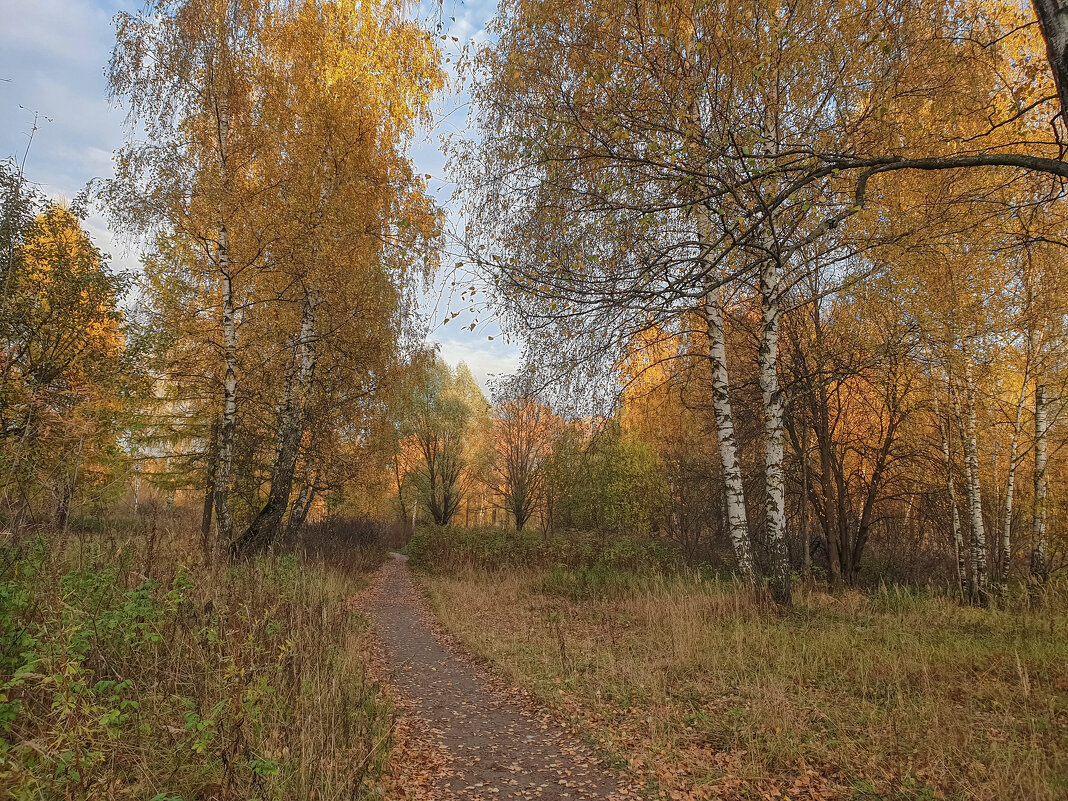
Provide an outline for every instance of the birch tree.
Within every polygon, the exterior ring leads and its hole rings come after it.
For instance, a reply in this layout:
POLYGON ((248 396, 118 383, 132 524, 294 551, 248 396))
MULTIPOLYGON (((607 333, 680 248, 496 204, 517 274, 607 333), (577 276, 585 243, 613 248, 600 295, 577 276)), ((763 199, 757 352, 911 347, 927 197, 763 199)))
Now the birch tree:
MULTIPOLYGON (((768 541, 776 544, 776 593, 786 600, 781 490, 781 399, 773 378, 781 270, 793 251, 834 224, 820 215, 856 205, 855 196, 839 196, 830 173, 784 206, 776 199, 787 179, 754 177, 749 158, 787 159, 807 136, 815 140, 857 130, 855 123, 830 112, 835 103, 817 107, 799 101, 805 96, 839 97, 839 107, 856 102, 850 83, 838 81, 842 64, 852 59, 849 32, 817 53, 809 44, 827 33, 886 25, 874 9, 801 4, 790 17, 759 5, 639 5, 622 9, 543 3, 535 7, 504 5, 498 27, 499 43, 479 53, 475 98, 484 114, 480 149, 464 156, 473 169, 472 229, 490 251, 486 263, 516 324, 554 336, 557 344, 543 352, 558 364, 565 354, 569 380, 586 367, 618 363, 617 351, 652 324, 680 332, 684 316, 700 307, 706 327, 715 388, 715 406, 731 533, 740 575, 753 576, 744 497, 733 440, 720 293, 723 286, 761 273, 769 233, 778 252, 764 282, 767 316, 764 381, 767 388, 768 541), (816 197, 826 202, 813 212, 816 197)), ((881 103, 892 62, 863 61, 881 103)))
POLYGON ((1004 594, 1007 590, 1012 551, 1012 534, 1016 471, 1020 460, 1019 456, 1020 436, 1022 428, 1024 407, 1027 398, 1028 376, 1026 364, 1022 373, 1022 383, 1015 409, 1015 420, 1010 443, 1004 508, 999 543, 999 581, 1000 591, 1004 594))
POLYGON ((1047 516, 1047 415, 1046 384, 1036 384, 1034 416, 1035 425, 1034 438, 1034 491, 1032 537, 1032 548, 1030 560, 1030 575, 1033 587, 1039 588, 1045 583, 1047 572, 1047 532, 1046 528, 1047 516))
MULTIPOLYGON (((237 554, 263 550, 292 527, 283 520, 303 521, 324 475, 322 459, 308 450, 313 439, 328 453, 373 413, 370 397, 415 338, 410 293, 436 266, 437 213, 404 152, 417 122, 426 117, 430 95, 442 84, 437 51, 429 36, 394 3, 306 2, 261 3, 256 0, 159 0, 137 16, 120 15, 118 40, 110 71, 112 93, 129 103, 132 121, 151 131, 151 143, 131 143, 123 152, 113 193, 118 219, 137 232, 159 227, 186 250, 182 263, 216 300, 219 364, 209 368, 221 391, 209 460, 219 537, 237 554), (236 517, 230 500, 237 487, 241 506, 236 517), (266 497, 259 495, 260 470, 265 472, 266 497), (235 471, 236 445, 244 462, 235 471), (294 499, 297 476, 305 477, 294 499)), ((179 267, 159 246, 161 272, 179 267)))
POLYGON ((213 499, 220 537, 228 541, 234 531, 229 499, 238 411, 239 307, 247 296, 250 274, 263 266, 261 231, 248 217, 248 200, 258 190, 252 168, 261 152, 259 110, 254 98, 253 81, 263 64, 263 52, 257 48, 266 9, 259 0, 181 0, 157 0, 136 16, 122 13, 116 17, 117 40, 108 71, 110 94, 127 106, 132 130, 144 129, 146 140, 130 142, 117 156, 116 180, 108 193, 113 217, 122 229, 145 235, 161 224, 193 243, 202 257, 197 263, 211 275, 220 329, 220 411, 215 446, 213 499))
POLYGON ((960 525, 950 439, 950 426, 941 413, 938 400, 938 391, 936 388, 934 412, 939 430, 945 475, 946 493, 950 507, 952 543, 954 550, 958 589, 962 600, 968 595, 968 570, 965 558, 965 545, 960 525))

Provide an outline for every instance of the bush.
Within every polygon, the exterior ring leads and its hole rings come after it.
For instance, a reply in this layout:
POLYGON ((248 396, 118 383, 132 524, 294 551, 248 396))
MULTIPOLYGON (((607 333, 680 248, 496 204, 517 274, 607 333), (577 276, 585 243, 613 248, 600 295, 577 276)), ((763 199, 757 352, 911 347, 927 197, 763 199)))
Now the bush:
POLYGON ((494 570, 509 568, 552 568, 561 582, 565 570, 574 574, 567 580, 577 586, 606 585, 611 582, 605 577, 610 573, 658 573, 676 568, 681 563, 677 552, 663 541, 630 537, 608 538, 589 532, 571 532, 547 536, 535 531, 517 531, 499 528, 422 527, 415 531, 406 549, 414 568, 430 572, 453 572, 467 568, 494 570))
POLYGON ((348 573, 363 573, 371 571, 381 563, 385 554, 385 546, 393 536, 393 529, 386 524, 366 518, 345 518, 328 520, 307 524, 302 530, 293 550, 303 556, 312 558, 348 573))
POLYGON ((27 546, 0 546, 0 783, 10 798, 237 799, 358 798, 381 767, 390 714, 358 661, 366 623, 345 601, 355 587, 342 574, 292 556, 274 557, 212 571, 194 564, 156 564, 158 580, 139 577, 125 551, 92 554, 79 565, 71 564, 41 538, 27 546))

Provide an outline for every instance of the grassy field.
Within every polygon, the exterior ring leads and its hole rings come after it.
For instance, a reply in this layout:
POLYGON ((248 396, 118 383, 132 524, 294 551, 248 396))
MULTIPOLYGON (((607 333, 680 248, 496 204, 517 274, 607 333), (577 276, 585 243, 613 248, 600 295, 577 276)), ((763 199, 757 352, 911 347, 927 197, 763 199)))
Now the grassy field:
POLYGON ((348 799, 380 797, 392 712, 365 670, 366 623, 351 602, 382 552, 354 549, 340 568, 322 560, 279 556, 233 566, 208 567, 183 554, 197 553, 195 543, 162 543, 139 536, 61 546, 45 539, 0 543, 0 797, 16 799, 187 799, 348 799))
POLYGON ((422 575, 433 607, 447 628, 472 651, 546 703, 657 792, 674 799, 700 798, 1061 800, 1068 797, 1068 618, 1063 611, 992 611, 962 607, 953 600, 895 589, 865 595, 854 591, 835 598, 814 590, 800 591, 795 608, 786 613, 752 601, 731 584, 682 575, 589 584, 585 571, 558 567, 549 571, 464 569, 422 575))

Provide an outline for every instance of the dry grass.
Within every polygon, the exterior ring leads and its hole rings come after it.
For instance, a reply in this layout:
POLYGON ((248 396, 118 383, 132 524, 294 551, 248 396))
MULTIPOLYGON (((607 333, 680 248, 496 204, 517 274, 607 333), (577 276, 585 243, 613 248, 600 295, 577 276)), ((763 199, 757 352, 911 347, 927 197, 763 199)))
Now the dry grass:
POLYGON ((1068 798, 1068 619, 1063 612, 1012 613, 962 608, 951 600, 893 590, 868 596, 853 592, 837 598, 811 591, 801 593, 795 609, 786 614, 752 602, 732 585, 691 578, 649 579, 610 598, 568 599, 544 591, 558 584, 539 572, 470 572, 425 578, 432 604, 446 626, 472 650, 554 707, 645 779, 652 790, 677 798, 737 798, 1032 799, 1042 801, 1068 798))
POLYGON ((208 567, 187 556, 196 547, 152 531, 151 537, 101 538, 66 548, 50 542, 0 543, 0 797, 18 799, 305 799, 348 799, 378 796, 391 716, 375 684, 366 678, 362 658, 368 629, 350 601, 380 557, 374 550, 350 553, 345 573, 320 561, 283 556, 232 566, 208 567))

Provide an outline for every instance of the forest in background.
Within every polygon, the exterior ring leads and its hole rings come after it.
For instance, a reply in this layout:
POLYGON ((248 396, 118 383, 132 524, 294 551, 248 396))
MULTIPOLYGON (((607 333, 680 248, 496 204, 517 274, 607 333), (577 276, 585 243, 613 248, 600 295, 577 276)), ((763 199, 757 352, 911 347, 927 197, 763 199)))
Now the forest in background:
POLYGON ((575 41, 531 11, 502 5, 494 42, 469 56, 475 141, 454 143, 454 167, 469 207, 465 232, 451 232, 404 153, 444 75, 434 37, 395 8, 266 6, 162 3, 160 18, 120 15, 109 78, 114 99, 130 112, 131 140, 117 157, 118 175, 64 209, 39 196, 17 160, 4 166, 5 342, 2 506, 6 528, 18 532, 106 515, 117 504, 199 505, 204 549, 256 553, 294 534, 311 513, 503 524, 669 539, 691 560, 728 565, 744 577, 769 576, 780 600, 788 600, 788 575, 817 572, 832 583, 958 581, 966 598, 983 603, 1012 577, 1039 585, 1062 565, 1064 322, 1057 97, 1041 33, 1027 10, 1009 6, 782 7, 778 12, 658 6, 618 19, 619 30, 574 21, 575 41), (490 404, 463 365, 455 376, 423 345, 417 293, 458 246, 491 291, 490 301, 526 345, 527 367, 495 385, 490 404), (145 243, 142 274, 114 274, 78 224, 90 201, 103 205, 115 226, 145 243), (810 53, 817 26, 840 31, 810 53), (631 43, 636 51, 608 56, 605 41, 631 43), (566 56, 569 79, 547 68, 566 56))
MULTIPOLYGON (((519 608, 563 597, 570 606, 537 623, 538 668, 516 657, 504 664, 518 682, 568 681, 580 700, 599 691, 567 651, 561 613, 597 629, 621 598, 715 604, 751 622, 788 626, 839 598, 845 619, 884 629, 908 597, 915 623, 937 609, 945 631, 985 630, 1001 675, 997 703, 1026 706, 1032 798, 1064 788, 1064 698, 1056 631, 1063 626, 1068 475, 1060 457, 1068 441, 1064 205, 1068 28, 1044 4, 899 1, 584 3, 502 1, 486 41, 468 47, 459 71, 472 100, 468 131, 448 144, 462 223, 435 204, 407 152, 448 78, 439 44, 448 31, 390 0, 153 0, 139 13, 119 14, 107 77, 111 99, 129 113, 129 140, 115 156, 116 174, 63 205, 36 190, 23 153, 0 166, 0 626, 0 778, 30 797, 73 791, 165 799, 123 771, 179 776, 191 798, 217 785, 223 798, 306 792, 322 741, 283 732, 310 692, 350 709, 330 661, 364 635, 350 601, 387 548, 407 545, 444 620, 491 660, 527 630, 513 619, 481 633, 470 626, 493 608, 476 586, 498 580, 519 608), (444 272, 478 313, 498 315, 524 349, 524 367, 483 392, 466 365, 448 366, 427 341, 420 295, 444 272), (144 252, 137 274, 115 272, 83 227, 92 206, 144 252), (191 660, 230 659, 248 672, 202 688, 162 644, 177 633, 191 660), (272 661, 286 629, 318 660, 308 684, 272 661), (310 609, 337 609, 329 643, 316 643, 310 609), (288 701, 268 703, 259 679, 274 670, 288 701), (169 681, 173 709, 149 701, 169 681), (82 740, 59 740, 77 719, 86 726, 82 740), (157 738, 141 751, 134 723, 157 738), (120 740, 129 763, 106 758, 120 740)), ((357 659, 338 668, 360 685, 359 750, 321 729, 337 753, 319 794, 378 793, 387 704, 357 659)), ((962 786, 932 768, 923 788, 991 799, 1013 787, 1008 766, 962 786)), ((793 652, 788 629, 751 646, 793 652)), ((944 759, 984 760, 970 740, 944 759)), ((1024 715, 1012 712, 1004 737, 1022 736, 1024 715)), ((904 792, 904 767, 878 789, 904 792)), ((838 768, 864 772, 852 755, 838 768)))

